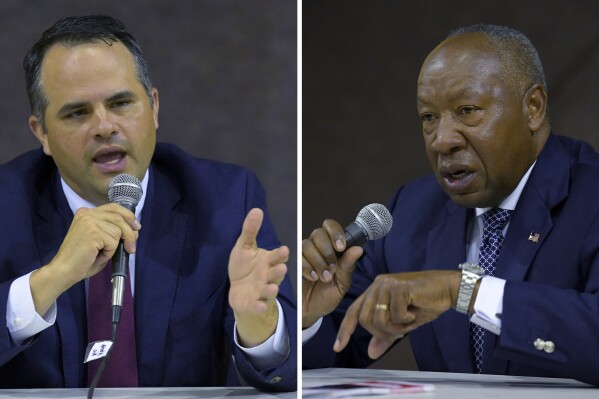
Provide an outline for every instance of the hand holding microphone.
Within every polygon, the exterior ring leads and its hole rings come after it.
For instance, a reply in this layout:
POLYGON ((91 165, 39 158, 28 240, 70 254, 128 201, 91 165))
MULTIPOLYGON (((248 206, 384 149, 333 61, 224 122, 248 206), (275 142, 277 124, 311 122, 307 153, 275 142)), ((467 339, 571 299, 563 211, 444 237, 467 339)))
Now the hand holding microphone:
MULTIPOLYGON (((330 219, 325 220, 322 227, 313 231, 309 238, 303 241, 302 245, 303 263, 303 277, 311 281, 315 281, 319 279, 324 282, 329 282, 336 270, 338 265, 342 263, 344 256, 343 252, 355 246, 361 246, 368 240, 375 240, 383 237, 390 231, 393 222, 391 214, 383 204, 369 204, 361 209, 355 221, 343 229, 339 223, 330 219)), ((350 257, 355 261, 361 255, 361 251, 355 250, 350 257)))
POLYGON ((325 220, 322 227, 314 230, 308 239, 302 241, 302 273, 303 277, 302 290, 303 299, 302 322, 304 328, 309 327, 321 317, 333 311, 338 305, 351 285, 351 276, 358 258, 362 255, 363 251, 360 246, 368 240, 382 238, 389 232, 392 226, 392 218, 390 212, 381 204, 370 204, 362 209, 355 221, 343 229, 339 223, 333 220, 325 220))
POLYGON ((81 208, 76 211, 68 231, 56 255, 48 264, 32 273, 30 280, 30 285, 36 311, 40 314, 45 314, 60 295, 76 283, 93 276, 103 269, 119 248, 122 242, 122 249, 129 254, 135 252, 135 244, 140 226, 131 211, 115 203, 111 203, 93 208, 81 208))

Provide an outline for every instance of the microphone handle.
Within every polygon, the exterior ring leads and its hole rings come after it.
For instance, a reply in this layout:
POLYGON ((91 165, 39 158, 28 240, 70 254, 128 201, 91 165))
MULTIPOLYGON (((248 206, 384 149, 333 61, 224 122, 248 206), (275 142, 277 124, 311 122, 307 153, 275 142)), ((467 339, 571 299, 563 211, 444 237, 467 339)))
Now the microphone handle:
MULTIPOLYGON (((116 250, 112 258, 112 273, 111 277, 112 285, 112 324, 117 324, 120 322, 120 318, 123 302, 126 281, 128 274, 129 253, 125 250, 123 240, 120 240, 116 250)), ((132 212, 135 213, 135 205, 129 202, 116 202, 120 205, 132 212)))
POLYGON ((112 274, 111 278, 112 284, 112 324, 118 324, 120 320, 120 316, 123 304, 123 300, 126 281, 128 273, 128 266, 129 254, 125 251, 123 242, 121 239, 112 260, 112 274))
POLYGON ((356 221, 354 221, 345 228, 346 249, 355 246, 360 246, 364 244, 368 239, 365 229, 356 221))

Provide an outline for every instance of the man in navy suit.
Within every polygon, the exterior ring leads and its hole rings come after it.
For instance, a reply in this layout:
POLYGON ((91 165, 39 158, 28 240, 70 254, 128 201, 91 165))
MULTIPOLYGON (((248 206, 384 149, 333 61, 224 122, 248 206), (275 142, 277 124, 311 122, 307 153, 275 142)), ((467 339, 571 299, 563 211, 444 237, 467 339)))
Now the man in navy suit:
MULTIPOLYGON (((147 65, 139 45, 121 22, 105 15, 63 18, 45 32, 23 61, 32 113, 28 123, 43 149, 30 151, 0 168, 0 227, 0 308, 5 314, 7 326, 0 334, 0 385, 4 387, 81 387, 91 383, 83 362, 88 339, 87 315, 91 307, 91 278, 104 270, 121 240, 129 253, 134 322, 133 361, 137 375, 131 382, 116 382, 116 386, 216 386, 241 379, 251 385, 264 390, 294 390, 296 385, 295 310, 292 289, 286 275, 287 247, 280 246, 268 216, 262 187, 254 175, 241 167, 193 158, 174 146, 156 143, 159 104, 158 91, 151 85, 147 65), (116 204, 108 203, 107 190, 111 179, 122 172, 139 178, 144 192, 135 214, 116 204)), ((130 372, 119 360, 119 339, 108 367, 117 370, 116 379, 130 372)))
POLYGON ((408 334, 420 370, 575 378, 599 386, 599 245, 599 155, 587 144, 552 134, 547 111, 547 90, 538 54, 526 36, 509 28, 477 24, 454 32, 427 56, 418 79, 417 102, 427 154, 434 174, 401 187, 390 203, 394 226, 385 238, 360 247, 346 248, 343 227, 329 219, 303 242, 303 323, 304 333, 303 366, 309 368, 332 366, 364 367, 387 351, 397 340, 408 334))

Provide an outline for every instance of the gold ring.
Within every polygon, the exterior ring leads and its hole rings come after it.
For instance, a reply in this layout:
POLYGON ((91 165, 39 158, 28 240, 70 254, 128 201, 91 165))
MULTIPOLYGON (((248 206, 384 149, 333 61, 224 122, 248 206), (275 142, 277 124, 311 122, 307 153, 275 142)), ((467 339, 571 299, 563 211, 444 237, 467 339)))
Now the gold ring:
POLYGON ((386 304, 376 304, 375 306, 375 310, 381 310, 385 311, 389 309, 389 306, 386 304))

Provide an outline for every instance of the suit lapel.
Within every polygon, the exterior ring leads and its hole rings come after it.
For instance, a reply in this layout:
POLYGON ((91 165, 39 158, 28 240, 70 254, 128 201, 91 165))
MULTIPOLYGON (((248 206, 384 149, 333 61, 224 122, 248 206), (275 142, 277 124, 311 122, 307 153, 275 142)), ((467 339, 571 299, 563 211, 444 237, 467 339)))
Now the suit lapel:
MULTIPOLYGON (((87 342, 86 335, 86 328, 81 328, 81 324, 86 325, 86 306, 84 282, 77 284, 57 298, 57 316, 55 328, 57 328, 60 339, 62 350, 63 382, 65 387, 77 387, 85 383, 85 368, 81 367, 87 342)), ((35 211, 37 218, 33 223, 34 238, 36 243, 41 266, 48 264, 56 254, 65 237, 73 217, 61 187, 58 173, 53 173, 52 184, 40 185, 47 188, 36 199, 35 211)))
MULTIPOLYGON (((426 269, 436 269, 457 270, 458 264, 464 262, 466 258, 466 236, 468 225, 468 220, 471 213, 468 209, 456 206, 450 200, 447 204, 447 216, 440 219, 446 221, 429 231, 427 243, 426 269)), ((439 346, 449 370, 456 372, 473 372, 472 359, 469 340, 469 324, 468 319, 465 315, 452 311, 447 311, 431 324, 438 339, 439 346)))
POLYGON ((37 248, 40 255, 40 262, 44 265, 50 262, 56 254, 65 237, 73 218, 73 215, 69 207, 61 187, 58 173, 55 173, 52 184, 46 186, 48 188, 39 194, 35 208, 38 219, 33 222, 37 248))
POLYGON ((141 218, 142 227, 137 247, 135 278, 135 309, 136 339, 140 385, 160 385, 163 377, 163 367, 166 337, 172 308, 174 300, 189 216, 176 207, 180 200, 180 194, 172 183, 159 169, 152 167, 146 200, 141 218))
MULTIPOLYGON (((553 227, 551 210, 567 197, 569 182, 569 155, 554 137, 550 136, 545 148, 539 157, 519 200, 509 225, 498 262, 495 276, 505 280, 524 281, 528 271, 536 255, 553 227)), ((508 365, 508 361, 494 357, 485 357, 485 372, 492 374, 506 374, 508 365)), ((490 333, 485 333, 485 353, 491 353, 497 342, 497 335, 490 333)))
POLYGON ((508 280, 523 281, 535 256, 553 227, 551 210, 567 197, 569 182, 569 157, 565 149, 551 136, 540 156, 522 193, 510 222, 496 270, 496 276, 508 280))

